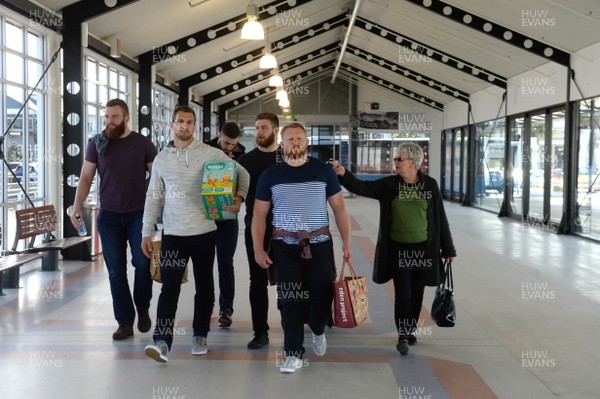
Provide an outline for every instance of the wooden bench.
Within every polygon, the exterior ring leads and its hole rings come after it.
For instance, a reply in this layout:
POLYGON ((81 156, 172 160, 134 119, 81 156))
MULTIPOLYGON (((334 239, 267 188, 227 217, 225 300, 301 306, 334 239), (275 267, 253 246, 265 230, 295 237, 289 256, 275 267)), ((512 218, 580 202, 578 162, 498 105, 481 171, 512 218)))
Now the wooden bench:
POLYGON ((58 252, 77 245, 90 241, 92 236, 82 236, 69 237, 62 239, 56 239, 53 234, 56 230, 57 222, 57 215, 54 205, 46 205, 16 211, 16 234, 12 250, 15 253, 27 253, 48 252, 42 260, 42 270, 47 271, 53 271, 58 270, 58 252), (28 240, 25 250, 16 251, 20 240, 28 240), (36 236, 43 235, 42 244, 35 245, 36 236))
MULTIPOLYGON (((0 296, 6 295, 3 291, 4 276, 4 272, 20 266, 27 263, 31 261, 38 260, 42 258, 44 254, 38 253, 22 253, 20 254, 13 254, 0 257, 0 296)), ((0 225, 0 248, 2 243, 2 229, 0 225)))

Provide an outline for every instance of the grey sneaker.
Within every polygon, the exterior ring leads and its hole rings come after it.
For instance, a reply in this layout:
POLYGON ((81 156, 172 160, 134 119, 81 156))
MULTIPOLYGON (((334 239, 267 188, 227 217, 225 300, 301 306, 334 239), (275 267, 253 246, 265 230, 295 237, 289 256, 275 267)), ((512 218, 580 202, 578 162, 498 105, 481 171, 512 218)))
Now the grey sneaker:
POLYGON ((208 352, 207 343, 207 339, 206 337, 198 336, 194 336, 193 339, 193 344, 191 353, 194 355, 202 355, 207 353, 208 352))
POLYGON ((144 351, 147 356, 158 362, 163 363, 168 363, 168 355, 167 357, 169 351, 167 343, 163 340, 159 340, 154 342, 154 343, 146 346, 144 351))
POLYGON ((283 373, 293 373, 298 369, 302 368, 303 364, 303 361, 297 357, 293 356, 289 356, 287 357, 286 357, 281 367, 280 368, 280 372, 283 373))
POLYGON ((316 355, 321 356, 325 355, 327 347, 327 343, 326 341, 325 334, 317 335, 313 333, 312 336, 312 346, 313 350, 316 355))

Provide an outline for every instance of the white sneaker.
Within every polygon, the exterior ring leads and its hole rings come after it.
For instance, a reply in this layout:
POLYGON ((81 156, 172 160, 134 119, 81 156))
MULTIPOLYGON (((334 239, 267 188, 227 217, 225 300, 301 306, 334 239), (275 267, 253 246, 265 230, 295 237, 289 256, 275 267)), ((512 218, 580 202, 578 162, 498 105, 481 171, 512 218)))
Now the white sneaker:
POLYGON ((146 346, 144 351, 147 356, 158 362, 163 363, 168 363, 168 355, 167 357, 169 351, 167 343, 162 340, 160 340, 146 346))
POLYGON ((303 364, 303 361, 297 357, 293 356, 287 356, 284 361, 282 366, 280 368, 280 372, 283 373, 294 373, 297 369, 302 368, 303 364))
POLYGON ((317 335, 313 333, 312 336, 312 348, 315 354, 319 356, 321 356, 325 355, 327 347, 327 343, 326 341, 325 334, 317 335))
POLYGON ((193 344, 191 353, 194 355, 202 355, 207 353, 208 352, 207 343, 207 339, 206 337, 198 336, 194 336, 193 339, 193 344))

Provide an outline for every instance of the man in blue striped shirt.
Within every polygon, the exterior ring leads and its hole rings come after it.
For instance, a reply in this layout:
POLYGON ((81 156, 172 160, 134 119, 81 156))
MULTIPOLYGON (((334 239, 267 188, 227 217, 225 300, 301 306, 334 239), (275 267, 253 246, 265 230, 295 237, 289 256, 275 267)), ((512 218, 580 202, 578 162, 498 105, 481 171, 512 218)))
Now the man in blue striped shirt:
POLYGON ((325 327, 330 317, 333 296, 332 283, 335 278, 333 263, 333 245, 329 228, 327 202, 331 206, 343 243, 342 247, 345 259, 350 260, 352 255, 350 240, 350 227, 341 189, 336 175, 331 167, 315 158, 307 157, 308 140, 304 126, 294 122, 281 130, 281 145, 285 158, 270 167, 260 177, 256 191, 252 232, 256 262, 265 269, 275 262, 278 300, 280 307, 284 337, 285 360, 280 364, 280 372, 291 373, 303 366, 304 321, 312 329, 312 347, 316 355, 323 356, 326 351, 325 327), (271 205, 273 206, 273 238, 271 246, 272 259, 261 244, 266 227, 266 216, 271 205))

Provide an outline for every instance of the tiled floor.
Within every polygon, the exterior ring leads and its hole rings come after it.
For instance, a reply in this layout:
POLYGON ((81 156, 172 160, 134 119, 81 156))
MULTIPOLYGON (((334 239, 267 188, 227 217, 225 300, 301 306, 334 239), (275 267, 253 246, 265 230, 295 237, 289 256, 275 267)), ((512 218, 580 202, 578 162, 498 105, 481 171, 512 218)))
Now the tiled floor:
MULTIPOLYGON (((114 343, 110 337, 115 328, 106 272, 102 263, 62 262, 60 272, 32 271, 21 276, 21 289, 6 289, 7 296, 0 298, 0 399, 34 398, 137 398, 146 399, 169 398, 430 398, 600 398, 600 379, 596 375, 600 349, 598 342, 600 299, 600 245, 583 239, 549 233, 539 226, 526 226, 482 211, 449 203, 445 204, 458 253, 454 273, 458 319, 456 328, 436 328, 427 315, 434 289, 427 288, 418 343, 405 358, 395 350, 396 336, 393 320, 392 286, 368 283, 370 310, 367 323, 353 330, 332 329, 327 332, 328 350, 324 357, 306 356, 306 367, 289 376, 278 372, 283 338, 275 303, 275 287, 271 287, 271 345, 254 352, 245 348, 252 334, 248 301, 248 278, 242 234, 236 255, 236 311, 231 329, 220 329, 214 319, 208 340, 210 352, 204 356, 191 356, 192 283, 184 285, 179 305, 176 335, 169 363, 163 366, 143 356, 143 347, 151 341, 151 334, 136 333, 132 339, 114 343)), ((359 197, 345 201, 352 216, 354 263, 360 274, 370 276, 377 229, 378 202, 359 197)), ((151 315, 155 312, 160 285, 156 283, 151 315)), ((338 256, 340 252, 339 236, 334 231, 338 256)))

